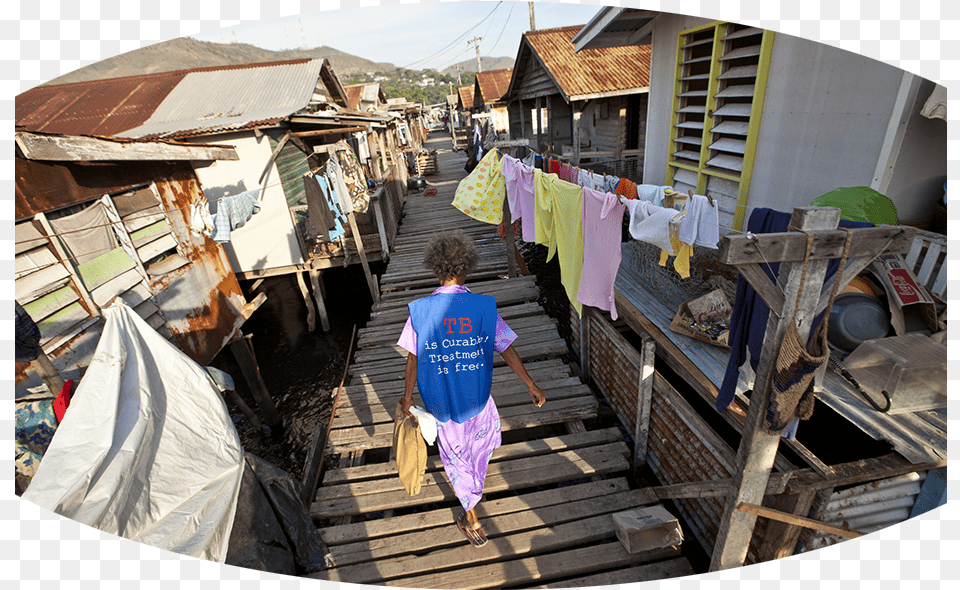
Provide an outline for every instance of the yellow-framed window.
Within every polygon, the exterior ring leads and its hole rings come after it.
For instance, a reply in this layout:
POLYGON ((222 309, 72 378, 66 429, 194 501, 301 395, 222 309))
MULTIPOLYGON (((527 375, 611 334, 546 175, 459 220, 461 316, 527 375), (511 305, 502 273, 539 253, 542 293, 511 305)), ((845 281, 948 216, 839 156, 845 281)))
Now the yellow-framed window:
POLYGON ((722 22, 714 22, 679 32, 678 36, 673 110, 671 119, 670 150, 667 168, 667 183, 683 193, 689 190, 711 196, 720 204, 720 227, 738 230, 742 228, 753 165, 774 36, 773 32, 744 25, 722 22))

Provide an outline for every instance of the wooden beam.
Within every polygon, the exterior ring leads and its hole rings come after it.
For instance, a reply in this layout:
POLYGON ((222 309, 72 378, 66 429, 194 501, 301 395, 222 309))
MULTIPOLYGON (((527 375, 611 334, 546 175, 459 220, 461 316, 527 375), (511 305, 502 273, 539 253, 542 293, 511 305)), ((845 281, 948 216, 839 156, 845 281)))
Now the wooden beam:
POLYGON ((307 323, 308 331, 313 332, 316 327, 316 313, 312 301, 311 302, 309 291, 303 277, 302 272, 297 271, 296 276, 297 284, 306 307, 307 315, 306 321, 307 323))
MULTIPOLYGON (((806 234, 796 231, 761 234, 725 235, 721 237, 719 253, 720 261, 728 265, 757 264, 762 265, 775 262, 802 262, 806 249, 806 234)), ((910 250, 916 229, 908 226, 882 226, 870 228, 861 228, 856 231, 850 247, 849 257, 854 258, 868 254, 884 251, 906 254, 910 250)), ((846 232, 840 229, 810 231, 814 238, 810 256, 811 261, 840 258, 846 239, 846 232)), ((808 211, 815 208, 799 208, 808 211)))
POLYGON ((40 135, 18 131, 15 135, 16 143, 26 159, 38 161, 193 161, 240 160, 236 150, 231 146, 176 144, 165 142, 149 142, 130 140, 117 140, 80 136, 40 135))
POLYGON ((638 387, 636 426, 634 436, 635 443, 634 456, 634 467, 638 468, 646 462, 647 448, 652 402, 653 387, 655 371, 656 341, 648 334, 642 338, 642 363, 640 367, 640 377, 638 387))
POLYGON ((313 298, 316 304, 317 312, 320 318, 322 328, 324 332, 329 332, 331 327, 328 313, 325 304, 325 295, 322 280, 322 271, 319 269, 310 269, 308 272, 310 279, 313 292, 313 298))
MULTIPOLYGON (((789 320, 781 321, 773 313, 768 320, 754 388, 747 415, 733 475, 733 493, 727 497, 711 559, 710 571, 743 566, 756 521, 756 514, 743 512, 736 509, 740 502, 757 504, 762 500, 779 445, 780 436, 769 432, 763 427, 780 346, 787 330, 788 322, 796 321, 800 340, 806 342, 811 322, 806 321, 817 301, 825 273, 827 259, 810 260, 807 265, 786 263, 781 264, 780 274, 786 276, 785 305, 780 315, 789 320)), ((832 208, 795 208, 790 225, 807 231, 835 229, 839 220, 841 210, 832 208)), ((798 234, 803 240, 802 250, 806 252, 806 235, 798 234)), ((796 257, 796 253, 782 252, 784 257, 796 257)), ((767 255, 767 261, 780 261, 767 255)), ((766 234, 782 236, 786 234, 766 234)))
POLYGON ((282 427, 282 421, 267 388, 259 371, 250 335, 243 335, 229 343, 243 375, 251 391, 261 410, 268 425, 272 428, 282 427))
POLYGON ((738 511, 764 517, 782 522, 807 528, 852 539, 862 536, 864 533, 852 530, 840 528, 823 522, 782 512, 758 505, 740 502, 737 507, 738 511))
POLYGON ((307 131, 293 132, 293 136, 302 138, 307 137, 314 137, 335 134, 341 134, 367 131, 367 126, 352 126, 350 127, 307 131))

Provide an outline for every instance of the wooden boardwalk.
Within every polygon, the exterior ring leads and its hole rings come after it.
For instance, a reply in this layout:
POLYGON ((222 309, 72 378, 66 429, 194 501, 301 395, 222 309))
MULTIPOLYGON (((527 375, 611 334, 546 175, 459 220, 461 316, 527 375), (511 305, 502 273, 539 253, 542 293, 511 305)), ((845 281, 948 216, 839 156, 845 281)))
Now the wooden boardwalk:
POLYGON ((630 490, 627 480, 630 451, 617 428, 587 430, 583 424, 597 415, 598 401, 558 357, 568 351, 553 321, 536 302, 539 293, 532 276, 508 278, 505 248, 493 226, 476 222, 449 205, 463 176, 464 154, 452 151, 449 136, 427 140, 427 149, 437 150, 440 173, 427 178, 429 186, 437 189, 437 196, 409 195, 393 253, 381 283, 382 296, 367 326, 360 331, 349 380, 336 409, 327 454, 340 454, 340 467, 326 471, 310 510, 336 565, 311 577, 344 582, 422 588, 571 587, 646 581, 694 573, 676 549, 629 554, 616 539, 611 513, 659 502, 652 490, 630 490), (435 447, 431 447, 421 493, 411 497, 404 491, 389 455, 395 410, 402 394, 406 354, 396 344, 407 317, 407 303, 432 292, 439 283, 422 265, 422 247, 433 233, 457 227, 472 236, 481 253, 480 267, 468 277, 467 285, 475 292, 495 296, 500 314, 519 336, 514 345, 530 374, 546 393, 548 402, 541 408, 534 407, 524 385, 496 354, 493 390, 502 419, 503 445, 492 458, 485 484, 485 497, 477 509, 490 542, 480 549, 470 545, 452 522, 460 506, 446 478, 435 447))

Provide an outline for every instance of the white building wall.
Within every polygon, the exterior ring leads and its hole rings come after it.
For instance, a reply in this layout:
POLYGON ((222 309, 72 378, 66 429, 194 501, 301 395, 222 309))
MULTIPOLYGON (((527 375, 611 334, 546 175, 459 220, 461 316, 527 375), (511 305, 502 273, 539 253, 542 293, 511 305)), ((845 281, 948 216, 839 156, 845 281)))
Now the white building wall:
MULTIPOLYGON (((838 187, 871 185, 899 89, 903 71, 887 64, 817 42, 778 33, 775 38, 745 220, 755 207, 768 207, 783 211, 809 204, 813 199, 838 187)), ((892 179, 886 193, 895 203, 901 222, 930 218, 932 202, 941 196, 946 176, 946 127, 941 120, 928 121, 917 114, 933 85, 928 81, 923 81, 909 120, 892 179)), ((680 31, 710 21, 685 15, 663 14, 657 19, 654 32, 643 183, 662 184, 666 178, 675 69, 677 35, 680 31)))
MULTIPOLYGON (((272 165, 266 181, 267 187, 262 196, 260 210, 242 227, 231 233, 231 242, 223 244, 235 273, 267 269, 299 264, 304 261, 276 167, 272 165)), ((258 137, 252 131, 204 137, 193 142, 225 144, 235 146, 240 159, 235 161, 219 161, 210 166, 195 169, 204 193, 210 203, 214 203, 222 197, 234 195, 257 188, 259 179, 272 153, 270 143, 265 134, 258 137)))

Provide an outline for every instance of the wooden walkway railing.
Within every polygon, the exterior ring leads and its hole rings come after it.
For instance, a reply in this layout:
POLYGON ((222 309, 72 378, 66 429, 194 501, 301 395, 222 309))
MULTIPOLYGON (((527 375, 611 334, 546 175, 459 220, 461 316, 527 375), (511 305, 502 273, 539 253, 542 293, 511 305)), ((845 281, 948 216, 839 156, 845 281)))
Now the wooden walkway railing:
POLYGON ((557 587, 636 582, 692 574, 692 569, 676 548, 630 555, 616 539, 612 513, 659 502, 651 490, 630 490, 625 476, 630 469, 630 451, 617 427, 588 430, 583 422, 592 423, 598 412, 598 400, 559 357, 569 351, 554 322, 535 301, 540 296, 533 277, 507 278, 506 250, 492 226, 473 221, 450 205, 463 171, 464 155, 452 151, 449 137, 428 140, 428 148, 437 150, 440 173, 427 179, 437 195, 409 194, 388 268, 380 280, 382 295, 367 326, 359 331, 358 348, 334 415, 326 453, 340 455, 339 467, 326 471, 310 510, 330 551, 333 568, 310 577, 355 583, 424 588, 481 588, 547 585, 557 587), (481 548, 472 547, 453 524, 459 505, 432 446, 421 493, 411 497, 405 492, 389 457, 395 408, 403 393, 405 354, 396 344, 407 317, 407 303, 432 292, 439 283, 422 265, 422 248, 432 234, 454 227, 471 234, 482 254, 479 267, 466 282, 474 292, 495 296, 500 314, 519 336, 514 345, 530 374, 546 393, 548 401, 540 409, 533 406, 523 384, 496 355, 493 391, 502 419, 503 445, 493 456, 485 483, 485 498, 477 509, 490 543, 481 548))

